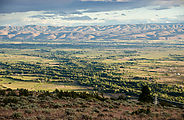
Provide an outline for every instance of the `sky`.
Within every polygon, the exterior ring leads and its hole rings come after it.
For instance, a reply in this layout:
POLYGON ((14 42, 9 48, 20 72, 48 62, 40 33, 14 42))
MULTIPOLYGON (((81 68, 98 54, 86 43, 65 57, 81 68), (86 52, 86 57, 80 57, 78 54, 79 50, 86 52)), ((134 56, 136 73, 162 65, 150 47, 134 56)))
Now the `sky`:
POLYGON ((73 26, 94 25, 105 25, 128 24, 136 24, 159 23, 184 23, 184 0, 0 0, 0 25, 18 26, 27 25, 42 25, 47 26, 45 25, 56 26, 73 26))

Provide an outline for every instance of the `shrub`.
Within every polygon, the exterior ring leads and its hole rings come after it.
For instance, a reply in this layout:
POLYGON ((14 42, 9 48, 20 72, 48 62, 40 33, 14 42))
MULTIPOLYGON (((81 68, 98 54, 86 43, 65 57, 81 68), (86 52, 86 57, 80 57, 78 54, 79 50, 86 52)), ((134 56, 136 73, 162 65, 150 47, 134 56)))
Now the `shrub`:
POLYGON ((142 113, 140 113, 139 115, 140 117, 144 117, 148 114, 142 113))
POLYGON ((42 113, 50 114, 52 112, 48 109, 44 109, 43 108, 42 113))
POLYGON ((88 106, 84 104, 85 105, 80 106, 84 108, 88 107, 88 106))
POLYGON ((83 108, 79 108, 75 110, 78 112, 84 112, 85 109, 83 108))
POLYGON ((172 115, 170 113, 164 112, 163 111, 162 116, 166 117, 170 117, 172 115))
POLYGON ((36 117, 38 120, 45 120, 45 116, 41 115, 40 115, 36 117))
POLYGON ((107 108, 102 111, 106 112, 110 110, 109 109, 107 108))
POLYGON ((102 117, 106 115, 102 113, 100 113, 99 112, 98 117, 102 117))
POLYGON ((30 103, 29 105, 28 103, 28 108, 35 108, 36 109, 37 108, 37 104, 35 103, 30 103))
POLYGON ((32 110, 28 109, 24 111, 25 113, 30 114, 33 112, 32 110))
POLYGON ((48 91, 43 91, 42 93, 38 95, 38 97, 43 99, 49 96, 49 97, 53 97, 53 95, 48 91))
POLYGON ((132 114, 136 114, 137 115, 142 113, 146 114, 150 114, 151 112, 149 108, 145 109, 147 110, 143 109, 139 109, 135 111, 132 112, 132 114))
POLYGON ((20 106, 19 104, 9 103, 8 105, 10 106, 12 110, 17 110, 21 107, 20 106))
POLYGON ((98 108, 94 108, 93 111, 97 113, 101 112, 100 111, 98 108))
POLYGON ((5 96, 3 95, 7 95, 6 94, 5 90, 0 90, 0 95, 5 96))
POLYGON ((67 116, 67 120, 75 120, 75 116, 71 115, 69 116, 67 116))
POLYGON ((14 104, 18 103, 19 99, 16 97, 11 96, 4 98, 3 101, 4 104, 12 103, 16 103, 14 104))
POLYGON ((17 96, 16 92, 12 90, 10 91, 7 90, 8 92, 7 96, 17 96))
POLYGON ((118 100, 127 100, 126 96, 124 95, 120 95, 118 98, 118 100))
POLYGON ((173 105, 171 103, 163 101, 161 101, 158 103, 162 106, 167 106, 172 107, 173 105))
POLYGON ((28 96, 32 95, 32 93, 26 89, 19 89, 19 96, 28 96))
POLYGON ((130 111, 126 110, 125 112, 124 110, 124 115, 130 115, 132 113, 130 111))
POLYGON ((180 115, 182 116, 183 120, 184 118, 184 113, 180 115))
POLYGON ((10 88, 5 89, 8 91, 12 91, 12 89, 10 88))
POLYGON ((60 92, 58 91, 60 90, 56 89, 52 92, 58 94, 60 92))
POLYGON ((28 99, 27 100, 31 103, 35 103, 39 100, 35 97, 30 96, 26 98, 28 99))
POLYGON ((111 109, 113 109, 113 105, 109 104, 108 108, 109 107, 111 109))
POLYGON ((62 105, 58 103, 53 103, 52 106, 54 108, 58 108, 62 107, 62 105))
POLYGON ((82 120, 92 120, 92 117, 91 116, 86 114, 82 114, 82 120))
POLYGON ((67 115, 74 115, 75 113, 74 109, 69 108, 65 109, 66 116, 67 115))
POLYGON ((15 112, 10 116, 14 119, 19 119, 23 117, 22 115, 23 114, 19 112, 15 112))

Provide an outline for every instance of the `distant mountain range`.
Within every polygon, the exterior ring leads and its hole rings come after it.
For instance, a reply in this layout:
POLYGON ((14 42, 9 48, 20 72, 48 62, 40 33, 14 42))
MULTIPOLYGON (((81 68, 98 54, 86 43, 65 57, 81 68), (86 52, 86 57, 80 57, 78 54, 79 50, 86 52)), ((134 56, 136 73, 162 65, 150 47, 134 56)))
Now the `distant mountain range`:
POLYGON ((168 40, 172 39, 175 40, 184 39, 184 24, 129 24, 125 25, 120 25, 98 26, 79 26, 75 27, 55 26, 41 26, 37 25, 15 26, 0 26, 0 40, 7 41, 69 41, 80 41, 101 40, 109 41, 118 40, 168 40))

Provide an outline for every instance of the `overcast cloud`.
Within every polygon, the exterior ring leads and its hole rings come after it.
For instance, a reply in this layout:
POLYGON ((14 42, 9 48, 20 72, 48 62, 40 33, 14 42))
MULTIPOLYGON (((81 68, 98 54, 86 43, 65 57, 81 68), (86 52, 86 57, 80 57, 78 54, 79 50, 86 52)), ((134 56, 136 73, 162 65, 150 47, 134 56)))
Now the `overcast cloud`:
POLYGON ((128 24, 134 23, 132 24, 139 23, 166 23, 170 22, 179 23, 184 22, 183 18, 184 12, 184 0, 0 0, 0 25, 16 25, 33 24, 48 25, 52 25, 54 20, 58 22, 53 25, 91 25, 96 24, 102 25, 113 24, 123 24, 130 23, 128 24), (18 16, 21 15, 21 17, 17 18, 18 16))
POLYGON ((167 8, 175 6, 183 6, 184 2, 184 0, 0 0, 0 12, 5 12, 3 13, 12 12, 22 12, 31 11, 50 10, 69 10, 88 9, 94 9, 99 11, 103 11, 103 10, 107 11, 108 10, 127 9, 139 8, 141 7, 158 5, 160 8, 165 7, 163 8, 167 8))

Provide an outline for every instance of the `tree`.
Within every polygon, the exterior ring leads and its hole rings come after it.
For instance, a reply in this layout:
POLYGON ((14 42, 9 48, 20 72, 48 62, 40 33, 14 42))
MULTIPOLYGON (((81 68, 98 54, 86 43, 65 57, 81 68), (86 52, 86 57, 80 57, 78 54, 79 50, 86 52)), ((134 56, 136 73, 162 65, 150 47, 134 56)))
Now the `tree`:
POLYGON ((142 102, 149 102, 147 103, 153 102, 153 98, 150 94, 151 92, 148 86, 143 86, 141 90, 142 92, 140 95, 138 100, 142 102))

